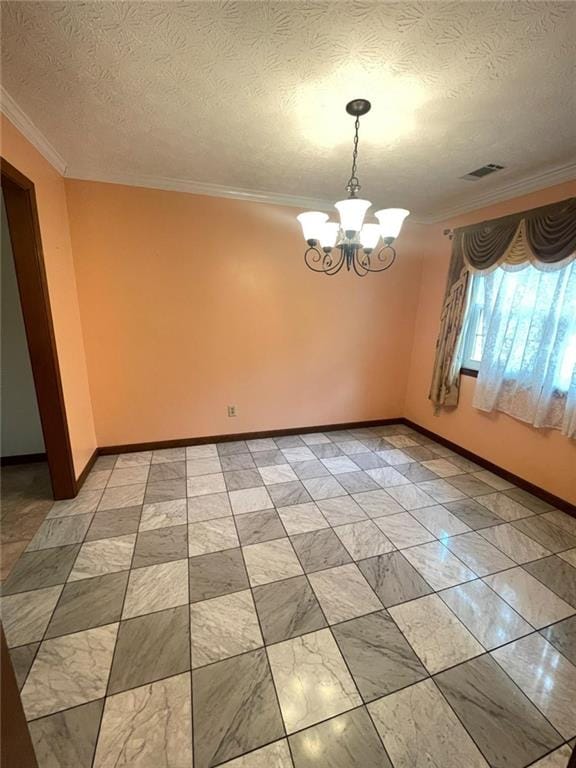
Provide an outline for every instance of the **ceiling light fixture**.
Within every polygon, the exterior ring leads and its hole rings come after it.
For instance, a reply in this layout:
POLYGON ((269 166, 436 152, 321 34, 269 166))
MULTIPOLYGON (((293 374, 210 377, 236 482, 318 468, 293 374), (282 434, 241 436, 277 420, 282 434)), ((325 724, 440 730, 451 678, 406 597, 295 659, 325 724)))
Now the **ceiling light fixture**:
POLYGON ((340 216, 340 223, 328 221, 328 214, 315 211, 301 213, 297 218, 302 227, 304 238, 309 246, 304 255, 306 265, 314 271, 330 275, 337 274, 345 264, 347 269, 362 277, 370 272, 380 272, 389 268, 395 260, 396 252, 392 244, 399 234, 404 220, 409 214, 409 210, 398 208, 382 209, 374 212, 378 223, 364 223, 366 213, 371 205, 370 201, 358 197, 360 186, 357 175, 357 163, 360 117, 368 113, 371 108, 370 102, 364 99, 355 99, 346 105, 347 113, 355 117, 355 129, 351 175, 346 186, 349 197, 334 204, 340 216), (384 245, 374 254, 381 237, 384 245), (338 248, 338 255, 333 255, 334 248, 338 248))

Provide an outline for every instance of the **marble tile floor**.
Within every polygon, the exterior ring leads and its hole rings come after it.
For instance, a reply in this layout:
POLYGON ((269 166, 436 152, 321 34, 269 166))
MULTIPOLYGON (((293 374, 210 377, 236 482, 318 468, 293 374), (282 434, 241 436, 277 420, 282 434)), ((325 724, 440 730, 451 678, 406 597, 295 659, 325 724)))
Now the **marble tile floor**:
POLYGON ((24 492, 39 505, 35 525, 29 525, 2 585, 2 620, 40 768, 216 768, 487 768, 566 768, 576 735, 576 520, 403 425, 299 435, 100 457, 76 500, 55 503, 43 498, 41 472, 24 492))

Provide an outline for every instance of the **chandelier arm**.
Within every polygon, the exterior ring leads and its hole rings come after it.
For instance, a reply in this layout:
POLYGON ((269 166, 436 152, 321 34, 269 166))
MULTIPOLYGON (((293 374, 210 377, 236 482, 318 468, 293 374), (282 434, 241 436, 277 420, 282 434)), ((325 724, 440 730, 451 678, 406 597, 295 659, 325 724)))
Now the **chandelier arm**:
POLYGON ((337 262, 333 263, 331 251, 328 253, 320 251, 316 246, 310 246, 306 251, 304 255, 305 264, 313 271, 330 275, 335 274, 338 272, 342 265, 342 256, 337 262))
POLYGON ((369 270, 360 260, 360 249, 357 249, 354 255, 353 266, 355 272, 357 276, 363 277, 367 275, 369 270))
POLYGON ((390 256, 389 260, 384 263, 384 266, 378 267, 368 266, 364 268, 371 272, 381 272, 386 270, 390 268, 394 262, 396 258, 396 252, 392 245, 388 244, 381 248, 376 257, 380 262, 385 262, 382 254, 386 251, 390 251, 390 256))
POLYGON ((337 274, 342 268, 345 262, 345 256, 343 251, 339 248, 340 255, 339 260, 335 262, 333 266, 323 272, 329 276, 337 274))

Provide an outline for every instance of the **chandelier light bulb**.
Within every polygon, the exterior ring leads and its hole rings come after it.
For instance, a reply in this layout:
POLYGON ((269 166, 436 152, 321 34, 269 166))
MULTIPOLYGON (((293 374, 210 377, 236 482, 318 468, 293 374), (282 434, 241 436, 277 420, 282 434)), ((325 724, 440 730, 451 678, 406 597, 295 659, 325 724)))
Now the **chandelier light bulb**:
POLYGON ((351 198, 334 203, 340 215, 340 223, 341 229, 345 232, 352 232, 356 233, 361 230, 366 212, 371 205, 370 201, 358 198, 351 198))
POLYGON ((380 238, 380 226, 376 223, 368 223, 364 224, 360 233, 360 242, 365 250, 369 249, 370 251, 375 248, 380 238))
POLYGON ((324 248, 332 248, 335 246, 339 230, 339 223, 329 221, 324 223, 319 237, 320 245, 324 248))
POLYGON ((408 210, 400 208, 389 208, 376 211, 374 215, 378 219, 381 235, 384 241, 389 240, 393 240, 397 238, 401 230, 404 220, 410 213, 408 210))
POLYGON ((305 240, 308 241, 319 241, 322 234, 324 226, 328 219, 328 214, 321 212, 312 211, 302 213, 297 216, 297 220, 300 222, 305 240))

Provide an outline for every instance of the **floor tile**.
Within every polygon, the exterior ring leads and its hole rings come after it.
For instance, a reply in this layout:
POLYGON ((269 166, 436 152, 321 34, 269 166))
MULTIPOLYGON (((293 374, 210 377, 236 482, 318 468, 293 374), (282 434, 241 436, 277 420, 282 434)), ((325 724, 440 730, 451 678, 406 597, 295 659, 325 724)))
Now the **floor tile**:
POLYGON ((163 463, 171 463, 185 460, 186 456, 186 448, 183 447, 179 448, 170 448, 153 451, 152 461, 152 465, 163 463))
POLYGON ((102 496, 103 490, 83 490, 74 498, 55 502, 47 515, 47 519, 81 515, 95 512, 102 496))
POLYGON ((542 519, 562 529, 572 536, 576 536, 576 519, 559 510, 555 510, 553 511, 547 512, 542 515, 542 519))
POLYGON ((45 520, 40 527, 28 545, 27 551, 33 551, 82 542, 92 520, 93 514, 87 514, 87 515, 75 516, 45 520))
POLYGON ((192 667, 195 668, 252 650, 263 645, 263 641, 251 591, 247 590, 192 604, 190 608, 190 629, 192 660, 192 667))
MULTIPOLYGON (((146 464, 137 466, 125 468, 117 468, 113 470, 106 486, 110 488, 121 486, 132 485, 147 483, 148 479, 150 465, 146 464)), ((86 511, 95 511, 96 504, 94 508, 86 511)))
POLYGON ((267 509, 273 508, 274 505, 266 487, 255 488, 233 491, 229 494, 233 512, 235 515, 267 509))
POLYGON ((414 439, 408 436, 404 435, 392 435, 387 438, 387 440, 390 444, 396 448, 400 449, 412 447, 419 445, 414 439))
POLYGON ((435 674, 442 670, 460 663, 484 652, 484 648, 480 644, 437 595, 429 595, 406 603, 389 608, 390 614, 430 674, 435 674))
POLYGON ((108 693, 113 694, 185 672, 190 669, 190 618, 188 605, 181 606, 129 619, 121 622, 108 687, 108 693))
POLYGON ((493 652, 492 656, 525 694, 548 719, 565 740, 576 735, 576 709, 573 705, 576 688, 576 667, 563 656, 541 635, 534 633, 493 652))
POLYGON ((395 768, 489 768, 472 740, 440 693, 432 680, 425 680, 369 704, 368 708, 395 768))
POLYGON ((503 521, 510 522, 530 516, 533 514, 530 510, 502 493, 494 493, 483 496, 476 497, 476 501, 498 515, 503 521))
POLYGON ((470 528, 443 506, 439 505, 434 506, 412 511, 412 516, 428 529, 435 536, 439 539, 444 539, 450 536, 470 532, 470 528))
POLYGON ((254 453, 269 450, 275 450, 277 447, 275 441, 271 438, 260 438, 260 439, 247 440, 247 445, 250 452, 254 453))
POLYGON ((405 512, 384 517, 380 517, 375 520, 376 524, 398 549, 405 548, 428 542, 434 541, 434 536, 423 526, 408 512, 405 512))
POLYGON ((358 560, 376 556, 382 554, 393 551, 395 548, 391 542, 371 520, 368 520, 335 527, 334 531, 340 539, 354 560, 358 560))
POLYGON ((533 632, 533 628, 480 579, 439 592, 439 596, 485 648, 490 650, 523 636, 533 632))
POLYGON ((10 656, 16 679, 19 690, 23 687, 26 678, 36 655, 41 642, 38 642, 16 647, 10 650, 10 656))
POLYGON ((277 642, 320 629, 326 626, 326 622, 314 593, 307 579, 303 575, 256 587, 253 589, 254 598, 264 637, 267 644, 277 642))
MULTIPOLYGON (((374 453, 371 452, 367 453, 362 453, 354 454, 354 461, 358 466, 360 468, 364 470, 373 469, 388 468, 385 461, 379 456, 374 453)), ((369 472, 368 474, 373 477, 369 472)))
POLYGON ((140 532, 137 537, 132 566, 134 568, 185 558, 188 556, 187 525, 166 527, 140 532))
POLYGON ((480 470, 472 473, 473 476, 488 484, 493 488, 500 491, 513 488, 513 484, 501 477, 487 470, 480 470))
POLYGON ((293 462, 291 466, 299 479, 303 480, 313 478, 330 476, 330 473, 319 460, 315 459, 313 460, 309 460, 298 462, 293 462))
POLYGON ((44 641, 40 647, 21 694, 22 702, 27 719, 33 719, 104 697, 118 628, 116 623, 44 641))
POLYGON ((123 619, 125 619, 188 603, 188 564, 187 560, 176 561, 149 566, 132 570, 130 574, 123 612, 123 619))
POLYGON ((311 450, 317 458, 321 459, 328 458, 332 458, 345 455, 336 443, 328 442, 320 444, 308 444, 311 450))
POLYGON ((563 552, 558 552, 558 556, 576 568, 576 548, 574 548, 563 552))
POLYGON ((399 551, 359 561, 358 566, 365 577, 374 590, 385 607, 405 602, 429 594, 432 590, 425 580, 413 567, 399 551))
POLYGON ((472 461, 454 453, 450 457, 450 461, 456 466, 460 468, 462 472, 467 473, 471 473, 476 472, 481 470, 480 466, 472 461))
POLYGON ((286 730, 291 733, 353 708, 361 704, 361 700, 335 641, 329 630, 325 629, 273 645, 268 647, 268 654, 286 730))
POLYGON ((446 502, 444 506, 472 529, 475 530, 499 524, 502 522, 501 518, 481 505, 473 499, 466 499, 450 502, 446 502))
POLYGON ((11 571, 9 577, 2 585, 2 594, 7 595, 62 584, 66 581, 81 545, 76 544, 62 547, 23 553, 11 571))
POLYGON ((389 465, 393 466, 406 464, 415 461, 408 454, 398 449, 387 449, 382 451, 377 451, 378 455, 389 465))
POLYGON ((117 510, 107 510, 102 512, 98 512, 94 515, 84 541, 90 541, 105 538, 112 538, 137 532, 139 525, 142 507, 136 505, 135 507, 125 508, 117 510))
POLYGON ((152 459, 152 451, 142 451, 140 452, 135 452, 122 454, 116 458, 115 468, 124 468, 150 464, 152 459))
POLYGON ((315 477, 303 480, 303 484, 312 498, 316 500, 336 497, 341 496, 345 496, 347 492, 334 476, 329 475, 324 477, 315 477))
POLYGON ((38 763, 41 768, 91 768, 99 730, 104 701, 100 699, 80 706, 39 719, 29 723, 29 729, 38 763))
POLYGON ((229 517, 224 517, 211 520, 193 523, 188 526, 189 550, 190 557, 227 549, 238 547, 239 543, 236 528, 233 518, 229 517))
POLYGON ((108 697, 106 701, 93 768, 110 768, 134 766, 141 768, 192 768, 191 693, 189 672, 108 697))
POLYGON ((223 470, 225 471, 232 471, 244 469, 254 469, 256 465, 252 456, 250 453, 239 453, 228 456, 223 456, 219 459, 223 470))
POLYGON ((447 478, 447 482, 452 485, 467 496, 473 497, 477 496, 490 494, 493 490, 489 485, 476 478, 469 474, 462 474, 447 478))
POLYGON ((81 547, 69 577, 69 581, 75 581, 129 569, 131 565, 132 557, 136 539, 136 534, 131 534, 124 536, 117 537, 110 539, 102 539, 84 543, 81 547))
POLYGON ((446 459, 439 458, 427 461, 423 461, 422 465, 433 472, 438 476, 442 478, 449 477, 455 475, 461 474, 461 470, 456 466, 446 459))
POLYGON ((188 478, 216 474, 222 472, 222 467, 219 458, 215 457, 208 458, 188 459, 186 462, 186 475, 188 478))
POLYGON ((291 464, 296 462, 307 461, 316 459, 315 454, 307 447, 303 445, 302 446, 287 448, 282 448, 281 452, 284 457, 284 460, 291 464))
POLYGON ((317 768, 321 766, 328 768, 353 768, 357 766, 364 768, 392 768, 372 721, 364 708, 359 708, 290 736, 290 742, 295 768, 317 768))
POLYGON ((118 572, 67 584, 62 591, 60 599, 46 631, 45 638, 51 638, 119 621, 128 579, 128 571, 118 572))
POLYGON ((299 534, 291 537, 292 543, 305 572, 317 571, 351 562, 351 557, 331 528, 327 530, 318 530, 303 534, 299 534))
POLYGON ((42 640, 45 631, 63 588, 59 585, 27 592, 20 593, 0 598, 0 604, 3 628, 9 648, 27 644, 42 640))
POLYGON ((332 527, 333 526, 351 523, 367 519, 366 515, 358 504, 349 496, 318 500, 317 504, 322 513, 332 527))
POLYGON ((517 563, 524 563, 544 557, 551 554, 550 551, 508 523, 480 530, 479 534, 484 538, 495 546, 517 563))
POLYGON ((435 590, 447 588, 476 578, 476 574, 468 568, 440 542, 432 542, 403 550, 403 554, 435 590))
POLYGON ((245 441, 238 440, 240 441, 231 441, 219 443, 216 445, 218 456, 228 456, 240 453, 248 452, 248 447, 245 441))
POLYGON ((225 483, 228 491, 234 491, 263 486, 263 481, 257 469, 245 469, 243 470, 224 471, 224 475, 225 483))
POLYGON ((476 532, 471 532, 465 534, 452 537, 443 540, 443 544, 467 566, 477 574, 483 576, 515 566, 515 562, 496 547, 476 532))
POLYGON ((208 475, 196 477, 189 477, 187 480, 187 497, 193 497, 224 492, 226 489, 223 473, 217 473, 208 475))
POLYGON ((509 490, 504 491, 505 494, 537 514, 552 510, 553 506, 523 489, 518 488, 514 488, 509 490))
POLYGON ((283 436, 279 436, 274 439, 275 444, 282 449, 288 448, 301 447, 305 445, 303 441, 301 436, 297 435, 285 435, 283 436))
MULTIPOLYGON (((431 480, 437 480, 437 475, 416 461, 406 464, 395 465, 395 469, 399 472, 409 481, 413 483, 419 483, 431 480)), ((413 454, 407 454, 414 458, 413 454)))
POLYGON ((191 558, 189 562, 190 590, 190 603, 245 589, 249 586, 249 582, 240 548, 235 548, 191 558))
POLYGON ((576 615, 575 616, 565 619, 542 630, 541 634, 558 650, 570 661, 576 666, 576 615))
POLYGON ((435 502, 444 503, 464 499, 466 495, 445 480, 441 479, 435 479, 418 483, 418 488, 428 494, 435 502))
POLYGON ((359 441, 353 438, 347 439, 339 438, 337 444, 344 454, 349 455, 354 455, 364 453, 369 453, 369 449, 365 445, 359 441))
MULTIPOLYGON (((261 467, 279 465, 284 465, 287 461, 287 459, 281 450, 268 450, 253 454, 254 461, 257 467, 261 467)), ((311 458, 314 458, 313 453, 311 458)))
POLYGON ((379 489, 378 484, 368 475, 362 471, 354 471, 354 472, 339 474, 338 479, 339 482, 350 494, 368 491, 375 491, 379 489))
POLYGON ((482 751, 491 766, 517 768, 527 765, 561 743, 562 739, 544 717, 488 654, 437 675, 435 680, 459 718, 482 751))
POLYGON ((99 511, 103 510, 137 506, 143 504, 146 485, 142 484, 136 484, 105 489, 98 506, 99 511))
POLYGON ((89 474, 84 482, 82 489, 83 491, 90 490, 104 490, 112 472, 112 469, 105 469, 99 470, 93 469, 89 474))
POLYGON ((572 748, 568 745, 564 745, 530 766, 533 768, 568 768, 570 757, 572 753, 572 748))
POLYGON ((390 616, 386 611, 381 611, 335 625, 332 629, 333 633, 355 682, 365 702, 368 702, 423 679, 428 673, 390 616))
POLYGON ((210 458, 217 457, 219 453, 215 444, 203 444, 195 446, 186 446, 185 453, 186 460, 194 460, 202 458, 210 458))
POLYGON ((519 520, 513 523, 514 528, 520 531, 550 551, 556 553, 576 546, 576 536, 571 536, 565 531, 552 524, 540 516, 535 516, 519 520))
POLYGON ((301 482, 297 480, 289 482, 270 485, 268 487, 268 491, 276 507, 286 507, 292 505, 301 504, 312 501, 311 497, 301 482))
POLYGON ((535 628, 541 628, 565 618, 575 613, 575 609, 560 598, 524 569, 518 567, 483 578, 483 580, 535 628))
MULTIPOLYGON (((397 487, 404 484, 407 485, 411 482, 393 467, 386 466, 384 467, 371 469, 369 468, 363 467, 368 475, 380 486, 384 488, 397 487)), ((360 460, 361 456, 356 458, 360 460)))
POLYGON ((369 491, 352 494, 353 499, 357 502, 364 512, 371 518, 386 516, 402 512, 403 509, 384 489, 369 491))
POLYGON ((301 435, 302 441, 307 445, 326 445, 331 443, 330 438, 326 435, 322 433, 309 433, 301 435))
POLYGON ((287 741, 285 739, 278 741, 222 764, 222 768, 293 768, 293 765, 287 741))
POLYGON ((308 577, 328 622, 332 624, 382 609, 382 604, 355 564, 348 564, 326 570, 310 573, 308 577))
POLYGON ((231 516, 232 512, 229 500, 228 493, 215 493, 188 498, 188 523, 199 522, 216 518, 231 516))
POLYGON ((278 509, 278 513, 287 532, 290 535, 300 534, 320 529, 329 527, 328 522, 322 514, 316 504, 312 502, 308 502, 278 509))
POLYGON ((251 585, 255 586, 299 575, 303 572, 289 539, 284 538, 248 546, 243 549, 245 561, 251 585))
POLYGON ((241 545, 244 546, 248 545, 285 537, 286 533, 279 516, 276 510, 265 510, 263 511, 243 514, 236 517, 236 525, 241 545))
POLYGON ((258 471, 265 485, 269 485, 297 480, 297 476, 292 467, 288 464, 284 464, 282 465, 274 465, 267 467, 261 467, 258 471))
POLYGON ((185 499, 179 499, 143 505, 139 529, 142 531, 152 530, 164 527, 171 527, 181 525, 187 523, 187 504, 185 499))
POLYGON ((546 586, 567 603, 576 609, 576 569, 557 556, 551 556, 535 562, 529 563, 525 566, 525 570, 546 586))
POLYGON ((264 649, 252 651, 193 671, 194 709, 194 768, 206 768, 219 764, 285 736, 268 661, 264 649))
POLYGON ((166 480, 153 483, 148 482, 144 499, 145 504, 159 503, 179 499, 186 499, 187 491, 186 480, 182 478, 180 479, 166 480))

